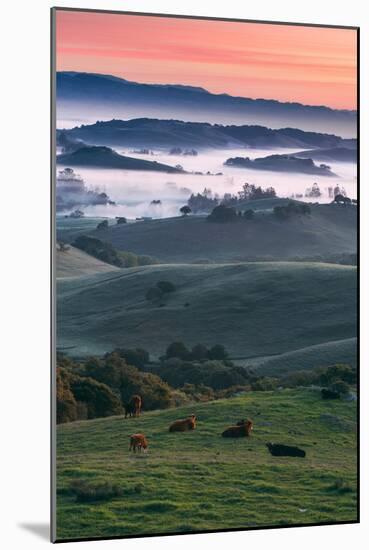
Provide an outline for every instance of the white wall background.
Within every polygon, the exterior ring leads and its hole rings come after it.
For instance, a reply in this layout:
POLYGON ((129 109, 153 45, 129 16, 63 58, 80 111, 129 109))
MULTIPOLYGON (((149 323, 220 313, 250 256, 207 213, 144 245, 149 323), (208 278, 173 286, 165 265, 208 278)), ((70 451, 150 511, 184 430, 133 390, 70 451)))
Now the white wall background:
MULTIPOLYGON (((1 325, 0 370, 0 399, 2 427, 0 433, 0 545, 8 550, 14 548, 32 550, 48 543, 49 493, 49 9, 53 4, 49 1, 6 0, 1 7, 1 79, 0 156, 2 169, 0 175, 1 219, 0 321, 1 325)), ((67 6, 270 20, 353 25, 360 25, 362 38, 362 99, 361 116, 362 124, 361 229, 362 251, 361 267, 362 335, 362 455, 362 480, 361 525, 291 529, 237 533, 86 543, 83 547, 124 547, 130 550, 151 550, 171 548, 174 543, 179 550, 191 547, 195 550, 207 545, 220 550, 227 545, 260 548, 281 547, 285 550, 332 547, 336 550, 351 548, 362 549, 369 538, 368 459, 369 404, 368 391, 368 291, 369 269, 368 256, 369 182, 368 177, 369 19, 366 4, 363 0, 345 2, 314 0, 303 2, 295 0, 267 1, 228 0, 224 2, 190 0, 120 1, 69 0, 58 4, 67 6)))

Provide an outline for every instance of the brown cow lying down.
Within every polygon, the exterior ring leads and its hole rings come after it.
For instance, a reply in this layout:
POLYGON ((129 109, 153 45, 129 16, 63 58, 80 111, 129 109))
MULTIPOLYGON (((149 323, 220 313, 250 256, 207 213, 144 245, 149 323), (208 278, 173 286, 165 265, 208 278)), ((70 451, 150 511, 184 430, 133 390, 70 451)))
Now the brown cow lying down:
POLYGON ((191 415, 191 416, 185 419, 179 420, 174 421, 169 427, 169 431, 172 432, 181 432, 185 431, 194 430, 196 426, 196 417, 195 415, 191 415))
POLYGON ((298 447, 279 444, 267 443, 266 445, 270 453, 274 456, 285 456, 298 457, 302 457, 302 458, 306 456, 306 452, 298 447))
POLYGON ((134 434, 130 436, 130 445, 129 450, 135 452, 136 452, 136 449, 141 452, 143 448, 144 452, 146 452, 148 445, 148 443, 146 437, 142 434, 137 433, 139 434, 134 434))
POLYGON ((227 428, 222 434, 222 437, 229 437, 233 438, 242 437, 246 437, 250 436, 251 432, 253 429, 253 424, 251 420, 243 420, 238 422, 236 426, 232 426, 227 428))

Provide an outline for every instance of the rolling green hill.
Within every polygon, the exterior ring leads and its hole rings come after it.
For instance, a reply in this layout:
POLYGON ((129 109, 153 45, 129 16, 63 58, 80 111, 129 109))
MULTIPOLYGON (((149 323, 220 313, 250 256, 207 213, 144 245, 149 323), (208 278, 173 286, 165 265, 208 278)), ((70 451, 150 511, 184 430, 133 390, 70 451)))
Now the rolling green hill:
POLYGON ((156 171, 168 173, 183 173, 184 171, 171 166, 160 163, 156 161, 150 161, 143 159, 138 159, 119 154, 110 148, 103 146, 85 146, 68 153, 57 155, 56 160, 57 164, 71 166, 83 166, 99 168, 131 170, 150 171, 156 171))
MULTIPOLYGON (((215 262, 243 261, 253 257, 270 258, 280 260, 298 257, 356 252, 356 229, 357 208, 353 206, 344 208, 336 205, 318 205, 312 207, 311 215, 300 217, 296 216, 287 221, 279 221, 275 216, 259 212, 255 220, 230 223, 210 223, 202 216, 194 216, 147 221, 133 224, 113 225, 106 229, 91 234, 109 243, 119 249, 152 256, 164 263, 215 262)), ((272 209, 275 204, 276 199, 272 199, 265 206, 272 209)), ((251 202, 246 208, 252 208, 251 202)), ((64 238, 61 231, 60 238, 64 238)))
POLYGON ((357 360, 357 338, 350 338, 340 340, 327 342, 273 356, 252 358, 247 360, 236 360, 235 364, 256 370, 257 368, 258 374, 266 375, 281 374, 289 371, 304 370, 310 370, 312 366, 327 367, 334 364, 349 364, 355 367, 357 360))
POLYGON ((280 354, 319 344, 356 337, 356 267, 330 264, 293 262, 253 262, 255 263, 198 265, 159 265, 125 269, 121 272, 96 275, 58 282, 58 347, 75 355, 102 354, 116 347, 143 347, 155 356, 160 356, 171 342, 182 341, 187 345, 202 343, 209 346, 220 343, 224 344, 232 357, 252 358, 280 354), (158 282, 171 281, 177 289, 158 301, 146 300, 146 292, 158 282))
POLYGON ((91 275, 97 273, 102 273, 115 272, 119 271, 119 268, 101 261, 82 251, 70 246, 68 249, 62 252, 57 249, 56 256, 56 272, 57 278, 64 278, 77 277, 85 275, 91 275))
POLYGON ((60 215, 56 217, 56 224, 57 240, 62 242, 69 243, 73 242, 78 236, 86 234, 91 232, 95 230, 98 224, 106 218, 96 217, 91 217, 73 218, 60 215))
POLYGON ((151 534, 298 524, 356 521, 356 403, 345 401, 323 401, 319 392, 304 390, 284 390, 273 392, 254 392, 234 398, 144 414, 139 418, 126 419, 115 417, 59 425, 57 432, 57 462, 58 474, 57 501, 58 515, 57 540, 79 537, 99 537, 119 535, 151 534), (87 489, 93 489, 97 484, 108 483, 119 490, 120 496, 102 501, 76 502, 76 493, 72 485, 85 482, 87 489), (235 440, 219 437, 225 427, 247 416, 254 420, 254 430, 251 437, 235 440), (301 446, 306 452, 306 459, 271 457, 265 445, 267 441, 301 446), (197 430, 185 433, 168 433, 168 426, 173 420, 193 414, 198 416, 197 430), (134 455, 128 451, 130 433, 144 432, 149 442, 148 454, 134 455))

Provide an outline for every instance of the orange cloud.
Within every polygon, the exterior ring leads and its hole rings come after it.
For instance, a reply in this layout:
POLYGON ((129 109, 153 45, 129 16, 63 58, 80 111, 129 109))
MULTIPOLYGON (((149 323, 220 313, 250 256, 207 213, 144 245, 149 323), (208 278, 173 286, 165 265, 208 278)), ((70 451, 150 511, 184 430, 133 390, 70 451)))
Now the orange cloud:
POLYGON ((56 20, 57 70, 71 70, 111 74, 135 81, 155 83, 179 83, 203 87, 214 93, 228 93, 235 96, 268 98, 316 105, 326 105, 336 108, 356 109, 357 84, 356 79, 356 30, 294 26, 142 16, 58 10, 56 20))

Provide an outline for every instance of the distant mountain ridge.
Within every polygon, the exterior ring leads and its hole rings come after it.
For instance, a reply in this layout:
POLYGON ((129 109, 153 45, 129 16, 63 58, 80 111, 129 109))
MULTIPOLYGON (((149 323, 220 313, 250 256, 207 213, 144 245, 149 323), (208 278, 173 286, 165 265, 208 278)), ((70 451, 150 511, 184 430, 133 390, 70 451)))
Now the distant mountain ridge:
POLYGON ((57 137, 60 144, 69 140, 80 140, 91 145, 104 145, 118 147, 143 147, 167 149, 174 147, 211 148, 218 149, 244 147, 270 148, 283 147, 306 149, 317 148, 331 148, 344 146, 347 140, 333 134, 309 132, 293 128, 271 129, 263 126, 247 125, 238 126, 232 125, 227 126, 215 124, 196 122, 186 122, 179 120, 168 120, 144 118, 140 119, 100 121, 90 125, 83 125, 67 130, 58 130, 57 137))
POLYGON ((226 94, 214 94, 200 87, 177 84, 150 84, 133 82, 115 76, 80 72, 57 72, 57 89, 58 113, 59 119, 68 118, 73 110, 81 116, 85 116, 87 120, 91 120, 91 111, 95 112, 96 116, 95 120, 117 117, 132 118, 138 115, 146 117, 179 118, 186 120, 215 122, 225 124, 264 124, 274 128, 280 128, 288 125, 314 131, 329 131, 345 137, 356 137, 356 111, 334 109, 324 106, 313 106, 290 102, 282 102, 271 99, 254 99, 246 97, 237 97, 226 94))

